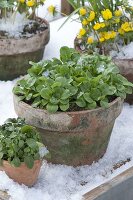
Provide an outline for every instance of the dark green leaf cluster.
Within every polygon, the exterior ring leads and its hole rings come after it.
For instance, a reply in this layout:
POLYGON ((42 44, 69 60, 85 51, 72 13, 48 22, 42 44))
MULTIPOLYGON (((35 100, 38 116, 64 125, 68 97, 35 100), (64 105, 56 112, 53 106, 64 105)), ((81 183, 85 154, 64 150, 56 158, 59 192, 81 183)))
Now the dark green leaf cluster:
POLYGON ((5 125, 0 126, 0 161, 2 165, 2 160, 6 160, 10 162, 13 166, 18 167, 20 166, 23 161, 27 166, 28 168, 32 168, 34 164, 34 161, 40 159, 39 150, 39 146, 43 144, 40 143, 40 138, 38 133, 36 129, 34 127, 27 125, 23 119, 17 118, 19 119, 9 119, 3 124, 5 125))
POLYGON ((47 109, 49 112, 64 111, 68 111, 86 109, 94 109, 100 106, 104 107, 108 107, 108 103, 117 97, 126 98, 126 93, 131 94, 133 85, 132 83, 128 82, 126 78, 119 74, 119 70, 116 65, 112 62, 110 57, 95 54, 93 55, 86 55, 88 54, 81 55, 71 48, 66 47, 62 47, 60 51, 60 59, 53 58, 51 61, 45 61, 38 63, 30 63, 33 65, 28 71, 28 75, 23 79, 19 80, 13 91, 19 98, 34 107, 38 107, 43 109, 47 109))

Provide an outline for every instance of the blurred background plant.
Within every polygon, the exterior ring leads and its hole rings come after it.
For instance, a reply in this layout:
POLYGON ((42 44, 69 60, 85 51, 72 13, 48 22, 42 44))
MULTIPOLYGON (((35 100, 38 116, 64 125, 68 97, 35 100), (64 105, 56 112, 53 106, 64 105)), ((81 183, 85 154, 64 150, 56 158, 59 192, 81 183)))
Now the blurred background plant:
POLYGON ((118 45, 123 46, 128 44, 133 41, 133 8, 128 1, 129 0, 99 0, 68 0, 68 2, 72 5, 75 10, 71 15, 70 18, 73 14, 77 13, 79 17, 78 18, 82 25, 82 28, 80 29, 76 39, 76 43, 81 44, 81 46, 82 50, 86 50, 90 52, 88 53, 94 53, 92 52, 97 51, 99 53, 106 54, 107 49, 113 48, 117 50, 119 52, 120 50, 118 45))
MULTIPOLYGON (((36 17, 36 13, 38 12, 36 12, 39 6, 43 6, 45 4, 45 0, 1 0, 0 3, 0 18, 4 18, 6 21, 6 18, 10 17, 13 13, 15 16, 15 13, 19 12, 21 14, 25 14, 27 18, 31 19, 35 19, 36 17)), ((53 11, 50 10, 48 11, 53 13, 53 15, 54 15, 56 11, 56 8, 54 7, 53 11)), ((51 8, 47 8, 49 9, 51 8)))

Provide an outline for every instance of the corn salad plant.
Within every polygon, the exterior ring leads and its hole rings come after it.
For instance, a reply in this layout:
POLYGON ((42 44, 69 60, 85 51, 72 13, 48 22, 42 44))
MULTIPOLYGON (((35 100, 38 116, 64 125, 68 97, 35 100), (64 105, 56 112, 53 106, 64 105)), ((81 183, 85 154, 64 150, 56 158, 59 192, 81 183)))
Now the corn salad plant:
POLYGON ((86 49, 91 53, 95 51, 97 51, 101 53, 105 53, 105 47, 110 47, 110 43, 119 53, 119 45, 123 46, 128 44, 133 41, 133 7, 129 5, 129 3, 125 0, 99 0, 92 0, 80 1, 68 0, 69 3, 76 9, 76 13, 80 14, 79 15, 79 19, 82 25, 82 27, 79 31, 78 35, 77 36, 77 41, 82 44, 84 49, 86 49))
POLYGON ((109 105, 109 103, 117 97, 126 98, 126 93, 131 94, 133 85, 132 83, 128 82, 128 80, 119 74, 119 70, 115 64, 111 60, 111 58, 106 56, 97 54, 93 55, 83 54, 81 55, 74 49, 66 47, 62 47, 60 51, 60 59, 55 58, 51 60, 42 61, 38 63, 31 63, 32 65, 31 69, 28 70, 28 75, 24 78, 18 81, 16 86, 14 87, 13 92, 17 95, 19 99, 25 102, 35 108, 39 108, 48 110, 48 112, 65 111, 76 111, 88 109, 94 109, 99 107, 103 107, 107 108, 109 105))

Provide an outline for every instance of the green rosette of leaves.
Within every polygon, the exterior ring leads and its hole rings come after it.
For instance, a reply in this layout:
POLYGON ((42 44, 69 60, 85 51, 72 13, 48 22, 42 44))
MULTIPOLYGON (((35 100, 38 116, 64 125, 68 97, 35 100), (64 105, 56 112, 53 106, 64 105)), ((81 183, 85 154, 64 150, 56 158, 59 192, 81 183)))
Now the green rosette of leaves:
POLYGON ((117 98, 117 97, 126 98, 126 94, 131 94, 132 90, 133 84, 131 83, 119 73, 119 69, 111 60, 111 58, 106 56, 97 54, 91 55, 85 54, 81 55, 75 50, 71 48, 66 47, 62 47, 60 51, 60 59, 54 58, 51 60, 44 61, 37 63, 31 63, 32 67, 28 71, 28 75, 23 78, 24 79, 19 80, 13 90, 13 93, 17 95, 20 99, 29 104, 35 108, 45 109, 49 112, 64 111, 74 111, 79 110, 94 109, 100 107, 108 108, 110 102, 117 98))

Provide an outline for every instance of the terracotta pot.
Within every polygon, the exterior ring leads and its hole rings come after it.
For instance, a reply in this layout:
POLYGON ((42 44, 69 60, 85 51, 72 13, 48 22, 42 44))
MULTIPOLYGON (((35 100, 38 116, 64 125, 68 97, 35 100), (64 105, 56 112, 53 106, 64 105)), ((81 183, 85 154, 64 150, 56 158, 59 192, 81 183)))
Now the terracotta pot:
MULTIPOLYGON (((119 69, 121 74, 126 78, 127 78, 127 80, 133 83, 133 59, 113 59, 113 62, 117 65, 119 69)), ((80 47, 80 43, 79 45, 78 40, 79 39, 75 38, 74 43, 74 47, 79 53, 83 53, 87 52, 86 53, 88 52, 85 50, 83 51, 80 47)), ((133 94, 127 95, 127 98, 125 99, 125 103, 126 102, 130 104, 133 104, 133 94)))
POLYGON ((59 164, 63 164, 76 166, 81 165, 90 164, 94 161, 96 161, 103 156, 106 150, 114 124, 115 120, 121 112, 122 108, 123 101, 119 98, 116 99, 110 104, 108 109, 98 108, 93 110, 89 110, 72 112, 58 112, 54 114, 50 114, 45 110, 40 109, 36 109, 22 101, 19 101, 18 97, 14 95, 14 102, 15 110, 18 116, 24 118, 28 124, 34 125, 38 129, 41 134, 42 140, 49 150, 51 154, 51 159, 47 160, 53 163, 59 164))
POLYGON ((9 177, 20 184, 23 184, 29 186, 33 186, 37 180, 40 170, 42 163, 42 161, 40 160, 36 160, 34 163, 34 165, 32 169, 30 169, 24 164, 26 163, 22 163, 20 167, 14 167, 7 161, 3 161, 2 166, 0 166, 0 170, 5 172, 9 177))
MULTIPOLYGON (((115 59, 113 60, 115 64, 119 67, 120 72, 126 79, 127 77, 127 80, 133 83, 133 59, 115 59)), ((126 96, 128 97, 124 100, 130 104, 133 104, 133 94, 131 94, 126 96)))
POLYGON ((43 57, 44 50, 46 45, 49 41, 50 36, 50 32, 49 23, 46 21, 42 19, 42 20, 47 26, 45 30, 38 33, 30 37, 26 38, 27 37, 19 38, 3 38, 5 39, 0 38, 0 80, 11 80, 21 75, 27 74, 26 73, 28 68, 30 67, 29 62, 30 61, 36 62, 40 61, 43 57))

